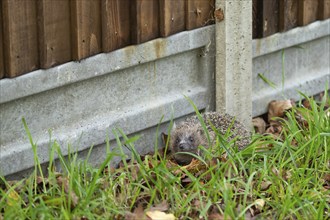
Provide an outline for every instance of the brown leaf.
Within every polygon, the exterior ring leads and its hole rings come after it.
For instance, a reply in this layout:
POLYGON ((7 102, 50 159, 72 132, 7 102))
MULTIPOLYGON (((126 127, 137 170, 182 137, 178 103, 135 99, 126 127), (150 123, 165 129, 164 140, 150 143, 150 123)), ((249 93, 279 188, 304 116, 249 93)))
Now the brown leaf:
POLYGON ((150 220, 150 218, 146 216, 144 212, 142 203, 139 203, 137 207, 134 209, 133 213, 131 212, 126 213, 125 218, 125 220, 141 220, 145 219, 146 220, 150 220))
POLYGON ((270 134, 271 134, 275 137, 273 138, 281 138, 280 136, 283 129, 283 128, 282 124, 278 121, 270 121, 270 125, 267 129, 265 133, 270 134))
POLYGON ((265 203, 266 202, 262 199, 257 199, 255 202, 256 208, 260 210, 264 207, 265 203))
POLYGON ((73 208, 77 205, 79 201, 79 197, 77 196, 73 190, 74 189, 70 189, 69 181, 67 177, 65 177, 59 176, 58 178, 57 176, 57 181, 58 185, 62 185, 63 188, 64 186, 64 192, 68 194, 69 194, 70 198, 72 203, 71 204, 73 208))
POLYGON ((208 219, 211 220, 226 220, 224 219, 229 220, 231 219, 228 217, 225 218, 224 216, 218 213, 210 213, 212 214, 208 215, 208 219))
POLYGON ((294 104, 293 100, 286 100, 276 101, 274 100, 270 102, 268 106, 268 119, 269 123, 271 121, 273 117, 283 117, 286 111, 290 109, 294 106, 294 104))
POLYGON ((184 177, 186 178, 182 178, 181 181, 183 183, 192 183, 193 181, 188 177, 184 177))
POLYGON ((44 180, 41 176, 37 176, 37 183, 38 185, 44 182, 44 180))
POLYGON ((330 174, 325 174, 324 176, 324 180, 327 181, 329 181, 330 183, 330 174))
POLYGON ((310 109, 311 109, 310 103, 308 99, 304 99, 302 102, 302 104, 305 108, 310 109))
POLYGON ((223 20, 224 20, 224 13, 222 9, 220 8, 219 8, 215 10, 214 13, 214 17, 215 17, 217 22, 219 22, 223 20))
POLYGON ((268 190, 271 185, 272 185, 272 182, 268 181, 262 181, 260 187, 261 190, 263 191, 268 190))
POLYGON ((187 165, 182 167, 182 169, 185 169, 191 173, 194 174, 198 173, 201 170, 206 169, 206 165, 200 161, 194 158, 193 158, 190 164, 187 165))
POLYGON ((286 180, 286 181, 290 179, 292 177, 292 173, 288 170, 286 171, 284 171, 283 176, 284 180, 286 180))
POLYGON ((265 205, 265 200, 263 199, 256 199, 254 203, 254 209, 252 215, 256 215, 256 214, 260 213, 265 205))
POLYGON ((275 167, 274 167, 271 169, 273 173, 277 176, 279 176, 279 172, 280 173, 278 169, 275 167))
POLYGON ((257 133, 261 134, 265 133, 266 127, 266 122, 261 117, 257 117, 252 119, 252 123, 254 128, 257 133))
POLYGON ((167 211, 169 207, 168 203, 165 201, 161 202, 163 203, 157 204, 157 205, 150 208, 149 211, 167 211))

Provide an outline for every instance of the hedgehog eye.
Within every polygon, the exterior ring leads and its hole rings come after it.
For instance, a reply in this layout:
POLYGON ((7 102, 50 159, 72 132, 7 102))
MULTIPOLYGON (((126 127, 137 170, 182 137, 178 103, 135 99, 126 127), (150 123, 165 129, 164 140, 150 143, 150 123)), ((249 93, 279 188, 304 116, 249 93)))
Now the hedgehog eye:
POLYGON ((194 139, 191 135, 189 138, 190 143, 191 142, 195 141, 194 140, 194 139))
POLYGON ((180 139, 178 138, 174 141, 178 144, 180 141, 180 139))

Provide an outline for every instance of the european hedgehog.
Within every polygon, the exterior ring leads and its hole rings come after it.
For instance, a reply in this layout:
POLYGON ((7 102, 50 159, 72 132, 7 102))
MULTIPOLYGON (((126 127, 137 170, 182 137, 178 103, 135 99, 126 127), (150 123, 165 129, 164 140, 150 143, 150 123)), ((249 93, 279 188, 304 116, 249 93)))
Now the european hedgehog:
MULTIPOLYGON (((173 127, 170 138, 170 149, 174 154, 174 158, 179 164, 184 165, 189 164, 193 157, 187 154, 176 154, 179 152, 188 152, 193 154, 200 155, 198 148, 200 145, 206 148, 208 148, 209 143, 207 139, 207 135, 205 133, 197 116, 188 117, 188 118, 178 125, 173 127)), ((236 144, 239 150, 243 149, 246 146, 250 143, 250 132, 245 128, 243 124, 239 122, 233 117, 228 114, 222 114, 215 112, 210 112, 202 114, 203 120, 209 133, 211 145, 214 141, 216 136, 214 132, 210 123, 215 127, 220 134, 225 134, 229 127, 231 133, 227 140, 229 141, 237 137, 236 144)))

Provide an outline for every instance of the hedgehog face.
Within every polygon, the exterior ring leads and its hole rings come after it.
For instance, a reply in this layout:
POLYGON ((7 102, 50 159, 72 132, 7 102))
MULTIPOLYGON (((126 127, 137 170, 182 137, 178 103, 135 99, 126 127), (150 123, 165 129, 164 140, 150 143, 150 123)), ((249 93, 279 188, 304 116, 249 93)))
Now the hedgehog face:
POLYGON ((183 127, 175 128, 172 133, 171 138, 171 146, 175 153, 178 152, 187 152, 196 153, 199 145, 202 143, 200 143, 201 137, 201 132, 196 128, 199 126, 194 126, 196 127, 192 127, 186 128, 188 127, 183 127))
POLYGON ((193 152, 197 149, 198 145, 196 142, 195 135, 191 133, 184 132, 182 133, 177 135, 174 140, 173 149, 177 152, 193 152))

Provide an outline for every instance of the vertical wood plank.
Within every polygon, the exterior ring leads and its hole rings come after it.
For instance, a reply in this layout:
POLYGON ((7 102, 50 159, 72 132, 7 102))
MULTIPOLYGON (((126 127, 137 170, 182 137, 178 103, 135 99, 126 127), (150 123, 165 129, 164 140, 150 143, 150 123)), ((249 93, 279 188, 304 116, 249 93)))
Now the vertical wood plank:
POLYGON ((3 19, 2 14, 2 0, 0 3, 0 79, 4 77, 5 74, 4 69, 4 64, 3 47, 3 36, 2 38, 3 32, 2 23, 3 19))
POLYGON ((299 26, 303 26, 313 22, 313 21, 317 20, 318 14, 318 1, 316 0, 299 0, 298 7, 298 24, 299 26))
POLYGON ((253 39, 261 37, 261 33, 260 32, 261 28, 260 27, 262 22, 261 21, 261 15, 260 17, 261 12, 261 8, 262 2, 259 0, 253 0, 252 5, 252 22, 253 20, 252 29, 252 35, 253 39))
POLYGON ((319 4, 318 17, 320 20, 324 20, 328 18, 330 18, 330 0, 319 0, 319 4))
POLYGON ((279 28, 278 29, 279 10, 279 1, 277 0, 273 0, 269 1, 268 0, 261 2, 263 3, 262 10, 262 37, 266 37, 275 33, 278 32, 279 28))
POLYGON ((70 0, 39 0, 38 2, 39 40, 40 64, 42 68, 48 68, 71 60, 71 53, 70 12, 70 0))
POLYGON ((79 60, 93 55, 101 52, 101 0, 71 0, 71 19, 72 41, 72 58, 75 60, 79 60))
POLYGON ((6 77, 14 77, 29 72, 38 68, 38 58, 37 35, 37 23, 36 0, 2 0, 3 20, 4 57, 6 77))
POLYGON ((213 15, 215 7, 214 8, 215 2, 215 0, 188 0, 190 1, 186 1, 186 29, 189 30, 201 27, 210 24, 214 23, 214 19, 213 15))
POLYGON ((298 22, 298 0, 279 0, 279 31, 286 31, 291 29, 297 26, 298 22))
POLYGON ((121 48, 130 44, 131 43, 130 34, 130 4, 133 4, 128 0, 102 0, 102 48, 104 52, 109 52, 121 48))
POLYGON ((160 36, 165 37, 178 32, 185 30, 185 0, 160 0, 160 36))
POLYGON ((132 43, 139 44, 158 37, 159 35, 159 0, 132 0, 131 3, 131 37, 132 43))

